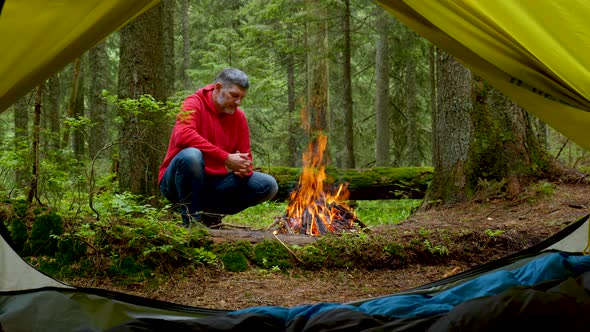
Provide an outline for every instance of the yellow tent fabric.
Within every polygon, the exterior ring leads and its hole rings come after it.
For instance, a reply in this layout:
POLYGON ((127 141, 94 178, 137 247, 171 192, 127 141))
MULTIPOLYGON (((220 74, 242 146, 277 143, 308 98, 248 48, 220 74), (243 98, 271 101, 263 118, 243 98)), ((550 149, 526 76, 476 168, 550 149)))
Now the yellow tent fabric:
MULTIPOLYGON (((454 56, 475 72, 483 77, 530 112, 586 149, 590 149, 590 137, 585 131, 590 125, 590 86, 589 81, 590 55, 590 2, 583 0, 556 1, 552 0, 432 0, 377 0, 380 4, 408 26, 454 56)), ((159 1, 153 0, 6 0, 0 14, 0 113, 43 80, 59 70, 114 31, 159 1)))
POLYGON ((438 0, 434 1, 414 0, 378 0, 380 4, 406 25, 455 57, 474 72, 481 76, 528 111, 584 148, 590 150, 590 136, 585 133, 590 127, 590 36, 590 1, 580 0, 557 1, 553 0, 438 0))
POLYGON ((0 112, 4 111, 12 104, 42 81, 61 69, 85 51, 98 43, 112 32, 120 27, 158 2, 157 0, 6 0, 0 14, 0 112))

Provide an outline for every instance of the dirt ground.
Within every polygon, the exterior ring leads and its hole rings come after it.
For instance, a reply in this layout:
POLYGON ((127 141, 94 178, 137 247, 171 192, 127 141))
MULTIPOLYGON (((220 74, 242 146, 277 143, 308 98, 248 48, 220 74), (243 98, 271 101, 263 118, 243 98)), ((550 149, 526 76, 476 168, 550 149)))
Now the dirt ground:
MULTIPOLYGON (((468 259, 464 257, 449 257, 445 264, 411 264, 400 269, 350 270, 309 271, 294 269, 284 272, 264 271, 257 269, 236 273, 219 270, 197 270, 183 277, 171 276, 166 280, 159 280, 156 287, 145 284, 116 288, 107 279, 91 286, 106 288, 176 303, 204 308, 233 310, 255 306, 292 306, 322 302, 333 302, 346 303, 378 297, 425 284, 466 270, 478 264, 504 256, 525 248, 546 238, 587 214, 590 206, 590 185, 565 185, 556 185, 552 193, 532 189, 516 199, 508 200, 492 198, 444 209, 433 209, 417 212, 398 225, 376 227, 370 230, 375 234, 396 232, 400 238, 409 231, 424 227, 442 229, 502 230, 511 240, 512 245, 492 250, 482 250, 471 254, 468 259)), ((457 243, 457 245, 471 245, 474 243, 457 243)))

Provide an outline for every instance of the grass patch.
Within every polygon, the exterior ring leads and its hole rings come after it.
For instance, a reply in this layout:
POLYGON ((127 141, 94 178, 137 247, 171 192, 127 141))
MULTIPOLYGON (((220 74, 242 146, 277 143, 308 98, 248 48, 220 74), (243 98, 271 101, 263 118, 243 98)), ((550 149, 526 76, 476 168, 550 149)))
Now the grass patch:
POLYGON ((248 208, 236 214, 227 216, 223 218, 223 222, 232 224, 243 225, 255 228, 265 228, 271 225, 274 221, 274 217, 279 217, 284 215, 286 210, 287 204, 286 202, 279 202, 267 201, 260 204, 248 208))
POLYGON ((409 199, 403 199, 401 200, 373 200, 357 201, 357 206, 355 210, 357 217, 368 226, 372 226, 396 224, 404 220, 410 216, 414 210, 420 206, 423 200, 409 199))
MULTIPOLYGON (((392 224, 396 224, 408 218, 415 209, 420 206, 423 200, 407 199, 401 200, 361 200, 355 201, 355 206, 354 211, 359 219, 367 226, 374 226, 392 224)), ((287 207, 287 202, 264 202, 264 203, 251 207, 237 214, 227 216, 222 220, 227 223, 242 225, 257 228, 265 228, 271 225, 276 217, 280 217, 284 215, 287 207)))

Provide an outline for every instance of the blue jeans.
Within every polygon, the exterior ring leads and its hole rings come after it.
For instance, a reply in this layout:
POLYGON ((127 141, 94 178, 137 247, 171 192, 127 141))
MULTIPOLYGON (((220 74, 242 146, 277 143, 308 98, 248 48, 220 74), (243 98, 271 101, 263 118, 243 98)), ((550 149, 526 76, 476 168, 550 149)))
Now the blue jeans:
POLYGON ((189 216, 200 221, 202 212, 208 212, 218 214, 234 214, 250 207, 271 199, 276 195, 278 188, 276 180, 270 175, 258 172, 254 172, 249 178, 242 178, 230 172, 221 176, 205 175, 205 163, 201 150, 194 148, 186 148, 180 152, 173 158, 160 183, 160 189, 163 195, 171 202, 180 204, 180 211, 185 223, 189 221, 189 216))

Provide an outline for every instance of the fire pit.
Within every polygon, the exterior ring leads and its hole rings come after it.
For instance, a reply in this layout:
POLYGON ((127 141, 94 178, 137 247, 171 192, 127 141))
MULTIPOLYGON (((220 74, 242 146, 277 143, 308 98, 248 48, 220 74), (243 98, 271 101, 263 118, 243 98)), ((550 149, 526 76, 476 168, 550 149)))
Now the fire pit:
POLYGON ((324 182, 326 178, 324 162, 324 153, 327 143, 327 137, 320 133, 315 141, 309 144, 308 150, 303 156, 304 168, 296 189, 289 195, 289 201, 285 215, 274 219, 278 227, 277 233, 300 234, 317 236, 329 233, 351 232, 358 231, 366 226, 355 216, 353 211, 346 203, 349 197, 348 184, 341 184, 334 190, 324 190, 324 182))

